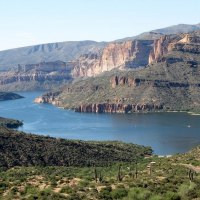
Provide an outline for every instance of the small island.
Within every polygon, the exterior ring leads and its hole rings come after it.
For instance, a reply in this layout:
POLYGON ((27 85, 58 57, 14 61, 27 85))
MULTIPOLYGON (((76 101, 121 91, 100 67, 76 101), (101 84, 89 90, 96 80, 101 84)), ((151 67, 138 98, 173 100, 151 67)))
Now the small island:
POLYGON ((18 94, 10 92, 0 92, 0 101, 10 100, 21 99, 19 98, 24 98, 24 97, 18 94))

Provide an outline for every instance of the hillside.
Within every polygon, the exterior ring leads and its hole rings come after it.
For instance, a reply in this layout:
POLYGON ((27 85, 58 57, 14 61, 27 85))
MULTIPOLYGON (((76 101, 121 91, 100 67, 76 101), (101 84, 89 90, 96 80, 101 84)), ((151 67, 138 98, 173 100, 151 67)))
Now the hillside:
POLYGON ((1 117, 0 118, 0 126, 6 127, 9 128, 18 128, 18 127, 23 125, 23 122, 18 120, 5 118, 1 117))
POLYGON ((0 126, 0 168, 10 168, 16 166, 80 166, 80 167, 97 165, 95 166, 103 166, 111 164, 122 161, 123 162, 130 162, 143 157, 146 155, 151 155, 152 151, 150 147, 146 147, 132 144, 127 144, 119 142, 91 142, 77 141, 48 137, 23 133, 0 126))
POLYGON ((190 152, 169 157, 162 157, 154 156, 138 160, 135 162, 118 162, 107 166, 97 167, 84 167, 50 166, 41 166, 15 167, 6 170, 0 169, 0 175, 1 179, 0 188, 0 198, 9 200, 18 199, 60 200, 64 199, 71 200, 106 200, 160 200, 198 200, 200 197, 200 161, 198 156, 194 157, 194 151, 196 156, 200 154, 200 148, 197 147, 190 152))
POLYGON ((46 61, 46 62, 50 62, 60 60, 64 62, 70 61, 74 59, 82 54, 91 52, 98 53, 104 47, 106 43, 104 42, 100 42, 100 43, 93 41, 70 41, 66 42, 62 42, 45 44, 40 44, 38 45, 19 48, 2 51, 0 51, 0 70, 5 70, 10 67, 17 67, 18 64, 35 64, 46 61))
POLYGON ((200 105, 199 97, 200 93, 200 55, 200 32, 195 32, 188 34, 181 34, 168 36, 164 36, 159 39, 154 41, 154 49, 150 52, 149 61, 149 65, 145 68, 141 69, 118 71, 114 70, 110 72, 94 78, 84 79, 67 85, 57 92, 51 92, 36 99, 36 103, 52 103, 61 107, 73 109, 79 112, 116 112, 123 113, 143 111, 143 112, 154 111, 169 111, 173 110, 190 111, 200 111, 200 105))

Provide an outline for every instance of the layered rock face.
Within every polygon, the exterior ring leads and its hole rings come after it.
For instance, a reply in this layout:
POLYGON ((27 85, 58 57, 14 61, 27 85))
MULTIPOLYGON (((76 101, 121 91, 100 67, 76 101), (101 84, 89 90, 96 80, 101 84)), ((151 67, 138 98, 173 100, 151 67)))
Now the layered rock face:
POLYGON ((62 81, 66 81, 71 79, 71 75, 70 74, 72 66, 71 63, 67 63, 59 61, 54 61, 56 62, 42 62, 38 64, 20 65, 19 64, 16 70, 15 70, 0 72, 0 86, 2 89, 5 88, 5 90, 10 87, 8 86, 13 86, 16 84, 19 88, 27 83, 30 85, 32 83, 38 83, 39 87, 39 89, 44 89, 42 85, 46 82, 56 82, 61 83, 62 81))
POLYGON ((168 53, 170 52, 177 51, 192 53, 199 54, 200 52, 200 39, 199 32, 195 32, 195 33, 186 34, 172 35, 166 35, 161 37, 161 38, 154 41, 154 45, 153 49, 150 53, 149 58, 149 64, 153 63, 154 62, 158 62, 162 61, 163 57, 164 56, 168 53))
POLYGON ((153 40, 136 40, 134 41, 130 41, 115 43, 111 43, 106 46, 101 54, 87 54, 80 57, 74 62, 74 68, 72 72, 73 77, 94 76, 106 71, 109 71, 113 69, 119 69, 136 68, 141 66, 145 66, 148 64, 148 60, 150 52, 152 49, 153 40))
MULTIPOLYGON (((45 95, 40 98, 41 102, 52 103, 67 108, 73 109, 78 112, 84 112, 105 113, 103 112, 116 113, 147 112, 152 111, 165 111, 182 110, 187 111, 200 110, 200 58, 199 54, 200 36, 200 32, 193 33, 167 36, 163 36, 159 39, 154 41, 154 46, 149 54, 149 65, 144 68, 140 68, 132 70, 119 70, 112 71, 103 75, 77 81, 71 84, 66 85, 58 95, 45 95)), ((84 60, 88 60, 85 64, 85 69, 91 69, 90 66, 97 66, 102 70, 110 70, 114 65, 121 69, 129 68, 126 66, 135 66, 135 62, 140 54, 139 44, 135 41, 108 45, 104 50, 101 55, 91 55, 82 57, 82 64, 84 60), (90 61, 90 65, 86 65, 90 61)), ((91 71, 90 75, 98 72, 96 71, 91 71)), ((88 74, 85 70, 82 75, 88 74)))
POLYGON ((98 104, 85 104, 81 105, 76 108, 75 107, 75 112, 96 113, 125 113, 142 112, 154 111, 158 111, 163 109, 163 105, 146 104, 142 105, 136 104, 137 105, 127 104, 114 104, 104 103, 100 104, 100 103, 98 104))
POLYGON ((154 62, 160 62, 165 61, 170 63, 173 62, 178 62, 183 61, 179 58, 171 58, 166 61, 165 56, 170 52, 179 51, 191 53, 200 53, 200 42, 199 32, 187 34, 167 35, 163 35, 158 39, 154 40, 138 40, 113 43, 108 44, 103 50, 102 53, 96 54, 86 54, 80 57, 73 62, 74 66, 72 70, 72 77, 86 77, 95 76, 102 73, 106 71, 110 71, 113 69, 128 69, 137 68, 143 66, 143 67, 154 62))
POLYGON ((59 102, 60 101, 56 100, 56 97, 62 92, 58 91, 56 92, 50 92, 45 95, 41 96, 42 97, 38 97, 33 101, 36 103, 40 103, 38 104, 43 103, 48 103, 59 106, 59 102))

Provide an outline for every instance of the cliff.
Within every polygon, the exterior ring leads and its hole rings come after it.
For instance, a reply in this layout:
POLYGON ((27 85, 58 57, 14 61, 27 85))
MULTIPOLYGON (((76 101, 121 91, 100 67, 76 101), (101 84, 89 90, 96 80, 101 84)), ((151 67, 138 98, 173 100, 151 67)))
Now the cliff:
POLYGON ((153 49, 150 54, 149 57, 149 64, 153 63, 154 62, 160 62, 163 57, 169 53, 172 52, 175 54, 177 52, 184 52, 198 54, 200 53, 200 33, 199 31, 188 34, 185 34, 169 35, 162 36, 162 37, 154 41, 153 49))
POLYGON ((15 70, 7 71, 0 72, 0 86, 1 90, 9 90, 13 91, 22 90, 47 89, 51 89, 51 88, 71 80, 71 74, 70 76, 72 65, 70 62, 66 63, 61 61, 56 61, 54 62, 43 62, 36 64, 18 65, 18 66, 15 70))
POLYGON ((59 94, 51 95, 44 95, 41 101, 58 105, 65 108, 69 108, 79 112, 95 112, 99 113, 103 112, 118 113, 144 112, 155 111, 169 111, 173 110, 192 111, 200 111, 200 101, 198 97, 200 93, 200 67, 199 44, 200 31, 188 34, 181 34, 168 36, 164 36, 154 41, 154 45, 149 55, 149 64, 144 68, 138 68, 132 69, 130 64, 127 66, 126 63, 135 63, 135 60, 139 54, 135 54, 138 45, 136 41, 112 44, 105 48, 101 56, 95 56, 87 57, 87 59, 93 60, 92 64, 98 65, 100 63, 103 67, 98 69, 111 70, 109 73, 98 76, 76 81, 63 87, 59 94), (127 69, 129 65, 131 70, 127 70, 111 71, 112 65, 116 65, 120 69, 127 69))
POLYGON ((77 59, 74 63, 75 64, 74 68, 72 72, 73 77, 94 76, 106 71, 110 71, 113 69, 119 69, 136 68, 141 66, 145 66, 148 64, 148 60, 150 52, 152 49, 153 40, 136 40, 132 41, 128 41, 124 42, 112 43, 109 44, 105 47, 100 55, 96 54, 84 55, 77 59))

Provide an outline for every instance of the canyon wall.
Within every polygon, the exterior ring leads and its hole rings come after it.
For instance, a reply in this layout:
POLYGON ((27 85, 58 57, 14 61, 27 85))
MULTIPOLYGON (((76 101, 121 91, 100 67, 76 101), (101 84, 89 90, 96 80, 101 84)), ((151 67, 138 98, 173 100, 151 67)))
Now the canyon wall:
MULTIPOLYGON (((34 83, 38 83, 38 89, 47 89, 49 88, 44 88, 43 85, 46 81, 53 85, 55 82, 60 83, 71 79, 71 73, 72 65, 70 62, 66 63, 61 61, 56 61, 54 62, 43 62, 36 64, 18 65, 17 68, 9 71, 4 71, 0 72, 0 88, 5 90, 9 90, 9 89, 14 87, 14 85, 16 85, 20 91, 22 87, 26 89, 24 85, 34 83)), ((34 88, 30 88, 31 86, 27 88, 27 89, 34 89, 34 88)))
MULTIPOLYGON (((154 62, 159 62, 163 60, 163 56, 172 51, 179 51, 183 52, 199 54, 200 52, 200 39, 199 32, 195 33, 185 34, 171 35, 167 35, 163 36, 160 38, 155 40, 154 42, 153 49, 150 53, 149 58, 149 64, 153 63, 154 62)), ((176 62, 180 61, 182 60, 176 60, 176 62)))
POLYGON ((58 61, 50 62, 41 62, 37 64, 28 64, 24 65, 20 64, 12 70, 4 71, 0 71, 0 89, 5 90, 9 90, 11 86, 14 91, 18 86, 20 91, 20 85, 32 82, 37 83, 37 89, 48 89, 53 88, 55 83, 59 85, 66 83, 66 82, 75 78, 96 76, 104 72, 116 69, 120 70, 140 68, 141 67, 147 67, 154 63, 164 62, 170 64, 183 62, 196 66, 200 62, 195 60, 190 56, 177 56, 177 51, 179 55, 181 52, 198 55, 200 52, 200 32, 193 32, 195 33, 170 35, 164 35, 155 40, 138 40, 119 42, 114 42, 108 43, 105 47, 98 51, 94 51, 88 52, 77 57, 77 58, 67 62, 58 61), (43 86, 45 82, 48 82, 48 86, 44 88, 43 86), (17 86, 13 88, 13 84, 17 86))
POLYGON ((146 66, 148 63, 149 56, 150 52, 152 49, 153 40, 133 40, 135 41, 130 41, 115 43, 111 43, 106 46, 103 50, 101 54, 87 54, 80 57, 74 62, 74 68, 72 71, 72 76, 75 77, 94 76, 106 71, 109 71, 113 69, 117 69, 136 68, 142 66, 146 66))

